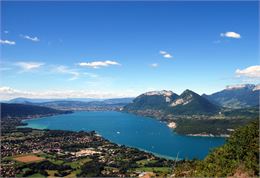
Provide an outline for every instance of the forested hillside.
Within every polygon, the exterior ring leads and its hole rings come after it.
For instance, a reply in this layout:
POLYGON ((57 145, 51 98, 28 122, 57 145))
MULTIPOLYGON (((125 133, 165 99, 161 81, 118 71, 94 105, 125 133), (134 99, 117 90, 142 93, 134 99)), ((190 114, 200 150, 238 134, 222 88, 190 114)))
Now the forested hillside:
POLYGON ((175 171, 175 176, 179 177, 183 176, 200 177, 212 177, 239 176, 248 177, 259 176, 259 121, 255 121, 247 125, 236 130, 227 141, 226 144, 212 151, 204 160, 200 161, 186 161, 179 163, 175 171))

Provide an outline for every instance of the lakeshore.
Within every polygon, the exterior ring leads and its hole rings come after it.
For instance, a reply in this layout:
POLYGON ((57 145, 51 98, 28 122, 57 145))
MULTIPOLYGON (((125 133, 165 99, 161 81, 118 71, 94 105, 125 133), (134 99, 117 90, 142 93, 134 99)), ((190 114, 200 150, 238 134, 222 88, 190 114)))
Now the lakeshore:
MULTIPOLYGON (((54 130, 58 129, 60 130, 83 131, 91 131, 95 130, 97 134, 115 143, 132 147, 147 151, 165 157, 175 157, 179 151, 179 158, 187 158, 191 159, 196 158, 203 159, 205 155, 207 155, 210 149, 221 145, 226 141, 222 138, 214 137, 192 137, 178 134, 171 128, 169 128, 165 122, 161 122, 155 119, 146 117, 138 116, 132 114, 110 111, 105 111, 101 112, 75 112, 71 114, 53 116, 30 120, 24 120, 23 123, 28 125, 24 126, 39 129, 50 129, 54 130), (198 151, 190 150, 190 145, 194 145, 196 141, 195 149, 198 151), (161 145, 169 145, 166 147, 161 145)), ((170 125, 174 127, 174 124, 170 125)))
POLYGON ((226 134, 216 135, 210 134, 206 134, 200 133, 202 134, 187 134, 188 136, 199 137, 218 137, 227 138, 231 136, 226 134))
POLYGON ((171 122, 167 124, 168 127, 174 129, 177 127, 176 123, 175 122, 171 122))

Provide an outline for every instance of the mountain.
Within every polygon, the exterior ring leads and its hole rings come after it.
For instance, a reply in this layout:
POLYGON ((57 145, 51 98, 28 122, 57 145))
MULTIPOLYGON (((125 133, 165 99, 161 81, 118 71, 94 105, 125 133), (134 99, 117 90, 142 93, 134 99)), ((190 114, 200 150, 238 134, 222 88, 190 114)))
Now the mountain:
POLYGON ((153 91, 142 94, 135 98, 132 103, 129 104, 124 107, 125 110, 137 110, 154 109, 164 109, 168 107, 171 102, 178 98, 178 95, 174 93, 171 91, 161 90, 163 91, 153 91))
POLYGON ((69 111, 62 111, 50 108, 38 106, 25 104, 15 104, 5 103, 1 103, 1 118, 10 117, 24 117, 36 115, 45 115, 58 114, 62 114, 69 113, 69 111))
POLYGON ((229 108, 242 108, 246 107, 259 106, 259 95, 260 85, 246 84, 242 84, 244 85, 240 85, 228 86, 223 90, 219 92, 214 93, 210 95, 203 94, 202 96, 207 99, 213 103, 217 104, 217 105, 229 108))
POLYGON ((190 90, 186 90, 179 96, 171 91, 168 91, 165 90, 161 91, 154 91, 145 93, 139 96, 135 99, 134 98, 133 103, 131 103, 125 106, 123 110, 132 112, 133 111, 156 110, 160 110, 165 112, 166 113, 176 115, 181 115, 204 114, 214 114, 219 112, 221 108, 218 106, 212 103, 194 92, 190 90))
POLYGON ((168 109, 174 114, 186 114, 190 115, 195 114, 215 114, 219 112, 221 108, 218 106, 212 103, 206 99, 202 97, 196 93, 190 90, 185 90, 178 98, 171 103, 170 107, 172 108, 168 109))

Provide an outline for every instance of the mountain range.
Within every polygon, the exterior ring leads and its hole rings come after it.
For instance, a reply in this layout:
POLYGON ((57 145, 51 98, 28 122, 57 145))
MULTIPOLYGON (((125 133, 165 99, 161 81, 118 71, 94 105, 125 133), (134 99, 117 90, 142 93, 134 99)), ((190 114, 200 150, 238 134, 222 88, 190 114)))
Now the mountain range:
POLYGON ((20 98, 16 98, 8 101, 8 103, 18 103, 35 105, 48 107, 56 109, 69 110, 92 110, 99 109, 97 110, 107 109, 111 110, 112 109, 122 108, 126 111, 149 110, 163 110, 164 112, 178 114, 180 115, 185 114, 191 115, 194 114, 215 114, 219 112, 224 108, 229 109, 241 109, 251 107, 259 107, 259 95, 260 85, 248 84, 240 85, 229 86, 222 90, 218 92, 208 95, 204 94, 200 96, 200 95, 192 91, 187 89, 183 93, 179 95, 171 91, 161 90, 163 91, 152 91, 142 94, 135 98, 120 98, 104 99, 82 98, 56 99, 42 99, 20 98))
POLYGON ((128 111, 149 110, 155 110, 162 111, 167 113, 171 113, 183 115, 192 114, 214 114, 220 111, 220 107, 212 103, 205 98, 201 96, 190 90, 185 90, 181 95, 177 95, 177 94, 170 91, 162 90, 164 91, 154 91, 145 93, 139 96, 135 99, 134 98, 133 103, 129 103, 129 104, 125 106, 123 110, 128 111))
POLYGON ((258 102, 259 96, 259 91, 260 87, 253 85, 240 85, 238 86, 228 87, 220 92, 214 93, 211 95, 200 95, 188 89, 179 95, 171 91, 164 90, 160 91, 152 91, 144 93, 135 98, 123 98, 111 99, 100 101, 91 101, 87 102, 62 100, 37 103, 33 103, 23 100, 24 104, 11 103, 7 104, 1 104, 2 116, 7 116, 7 112, 12 114, 9 116, 17 116, 36 115, 57 114, 65 112, 71 112, 71 110, 99 111, 100 110, 115 110, 132 113, 139 115, 151 117, 169 123, 174 122, 176 127, 175 129, 177 133, 186 134, 211 134, 215 135, 230 134, 234 128, 245 124, 259 117, 259 106, 258 102), (231 104, 234 99, 236 104, 231 104))
POLYGON ((207 99, 213 103, 218 105, 221 106, 229 108, 243 108, 248 107, 259 106, 259 95, 260 85, 246 84, 242 85, 228 86, 224 90, 214 93, 210 95, 203 94, 202 96, 207 99))
POLYGON ((28 103, 39 103, 56 102, 61 102, 59 101, 66 102, 64 101, 71 102, 76 102, 74 101, 81 102, 87 102, 98 101, 102 101, 107 104, 124 103, 128 103, 133 101, 131 100, 135 99, 130 97, 124 98, 116 98, 106 99, 88 98, 67 98, 55 99, 51 99, 33 98, 28 98, 18 97, 20 98, 15 98, 8 101, 5 103, 19 103, 23 104, 28 103))
POLYGON ((102 99, 84 98, 64 99, 57 99, 59 100, 51 99, 40 99, 20 98, 16 98, 11 100, 10 100, 6 103, 15 103, 33 105, 38 106, 42 106, 60 110, 113 110, 117 108, 122 107, 129 103, 133 101, 134 98, 118 98, 106 99, 100 100, 102 99))
POLYGON ((259 93, 260 85, 247 84, 244 85, 229 86, 225 89, 219 92, 214 93, 210 95, 200 95, 192 91, 187 89, 180 95, 176 94, 171 91, 161 90, 163 91, 153 91, 142 94, 135 98, 132 103, 127 104, 123 109, 124 111, 135 112, 137 111, 154 110, 162 111, 169 114, 180 115, 202 115, 200 114, 209 115, 217 114, 223 111, 234 109, 239 109, 246 108, 255 107, 259 106, 259 93))

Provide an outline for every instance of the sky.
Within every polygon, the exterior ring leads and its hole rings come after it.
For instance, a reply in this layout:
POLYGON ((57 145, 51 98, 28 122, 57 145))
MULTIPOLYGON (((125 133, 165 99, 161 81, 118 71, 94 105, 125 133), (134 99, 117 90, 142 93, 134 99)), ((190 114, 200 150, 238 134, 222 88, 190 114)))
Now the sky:
POLYGON ((196 2, 187 1, 141 2, 53 2, 49 1, 43 2, 1 2, 1 69, 0 100, 9 99, 17 97, 42 98, 107 98, 135 96, 148 91, 157 90, 171 90, 178 94, 189 88, 199 94, 209 94, 223 89, 228 85, 251 83, 256 84, 260 83, 259 49, 259 6, 257 1, 243 2, 244 1, 230 2, 223 1, 217 2, 200 1, 196 2))

